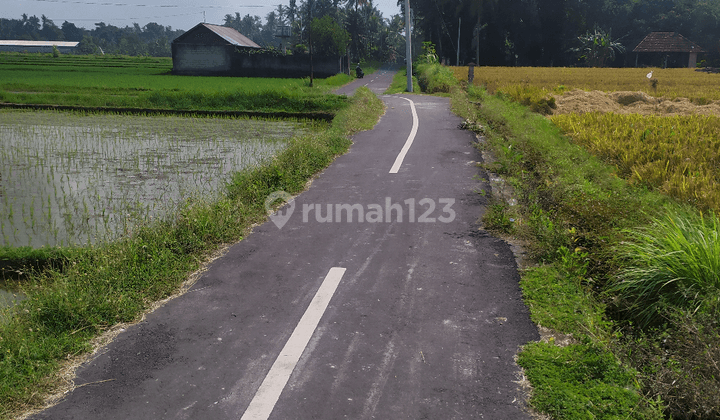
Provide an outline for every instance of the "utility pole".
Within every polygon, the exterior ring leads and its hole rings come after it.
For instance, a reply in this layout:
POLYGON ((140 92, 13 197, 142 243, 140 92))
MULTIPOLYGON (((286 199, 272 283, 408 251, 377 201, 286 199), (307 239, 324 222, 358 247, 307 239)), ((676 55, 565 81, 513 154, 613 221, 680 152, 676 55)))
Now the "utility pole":
POLYGON ((459 51, 460 46, 460 42, 461 26, 461 18, 459 18, 458 31, 458 36, 457 51, 456 66, 460 66, 459 62, 460 50, 459 51))
POLYGON ((411 21, 410 14, 411 16, 410 4, 409 0, 405 0, 406 36, 406 54, 407 88, 407 92, 413 92, 412 73, 412 63, 411 28, 411 21))
POLYGON ((312 31, 312 14, 313 0, 308 0, 308 10, 309 22, 307 27, 308 29, 309 53, 310 63, 310 83, 309 85, 312 89, 313 85, 314 74, 313 61, 313 54, 312 31))

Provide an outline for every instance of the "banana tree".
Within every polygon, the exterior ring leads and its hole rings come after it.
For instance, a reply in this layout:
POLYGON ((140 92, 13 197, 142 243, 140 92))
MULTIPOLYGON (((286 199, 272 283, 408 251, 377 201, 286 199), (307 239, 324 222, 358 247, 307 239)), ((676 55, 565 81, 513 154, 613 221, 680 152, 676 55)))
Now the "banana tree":
POLYGON ((581 59, 585 61, 588 66, 593 67, 604 67, 606 62, 610 62, 614 60, 617 53, 625 53, 625 47, 617 40, 613 40, 609 31, 605 31, 597 28, 593 32, 589 31, 584 35, 578 37, 581 47, 571 49, 571 51, 579 54, 581 59))

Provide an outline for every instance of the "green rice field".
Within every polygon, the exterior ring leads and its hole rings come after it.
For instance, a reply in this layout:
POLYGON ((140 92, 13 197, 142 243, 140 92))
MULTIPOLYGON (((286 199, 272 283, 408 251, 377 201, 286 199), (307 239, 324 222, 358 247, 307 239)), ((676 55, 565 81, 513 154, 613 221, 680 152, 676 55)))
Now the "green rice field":
POLYGON ((47 104, 92 107, 135 108, 185 110, 217 110, 312 113, 317 112, 334 113, 348 105, 346 98, 331 94, 330 90, 349 81, 349 76, 341 75, 317 81, 314 88, 309 88, 309 79, 294 79, 181 76, 171 75, 172 61, 168 58, 131 57, 119 56, 85 56, 63 55, 56 57, 40 54, 0 53, 0 103, 33 104, 47 104))
POLYGON ((194 195, 211 196, 225 184, 231 174, 270 156, 285 144, 286 139, 309 129, 307 124, 295 122, 175 117, 142 117, 122 115, 88 115, 54 112, 6 111, 0 113, 0 245, 42 247, 86 244, 127 233, 137 224, 163 216, 194 195))

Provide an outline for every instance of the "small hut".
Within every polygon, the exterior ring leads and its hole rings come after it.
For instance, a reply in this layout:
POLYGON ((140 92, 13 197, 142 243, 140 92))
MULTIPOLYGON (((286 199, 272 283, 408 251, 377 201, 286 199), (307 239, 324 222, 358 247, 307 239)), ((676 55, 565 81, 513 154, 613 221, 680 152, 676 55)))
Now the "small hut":
POLYGON ((211 75, 226 75, 232 71, 233 63, 238 51, 247 50, 261 50, 260 46, 234 29, 222 26, 204 23, 200 23, 174 40, 172 44, 173 73, 178 74, 211 75))
POLYGON ((679 67, 687 63, 688 68, 695 68, 697 64, 697 58, 698 54, 707 52, 698 45, 676 32, 652 32, 643 39, 633 50, 636 54, 636 68, 640 61, 640 54, 643 54, 642 61, 646 64, 665 67, 674 64, 679 67))

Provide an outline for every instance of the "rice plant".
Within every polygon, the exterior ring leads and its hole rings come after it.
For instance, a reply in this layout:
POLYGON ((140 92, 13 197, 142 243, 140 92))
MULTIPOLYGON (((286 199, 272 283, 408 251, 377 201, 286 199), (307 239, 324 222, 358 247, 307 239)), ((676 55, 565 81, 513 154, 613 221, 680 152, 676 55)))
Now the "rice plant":
MULTIPOLYGON (((484 86, 492 93, 499 91, 508 93, 518 87, 544 90, 545 95, 573 89, 609 91, 642 91, 651 95, 671 99, 682 97, 699 101, 720 100, 720 88, 717 83, 716 75, 698 72, 686 68, 674 69, 652 69, 654 78, 658 80, 658 85, 655 90, 648 82, 646 75, 650 69, 642 68, 596 68, 488 67, 475 67, 474 86, 484 86)), ((457 80, 467 80, 468 67, 452 67, 457 80)))
POLYGON ((720 118, 713 116, 646 116, 634 114, 622 115, 611 113, 589 113, 581 115, 575 114, 553 116, 551 120, 570 136, 577 143, 583 146, 595 155, 616 166, 618 175, 634 183, 644 185, 704 210, 720 211, 720 174, 717 169, 720 165, 720 139, 716 136, 720 128, 720 118))
POLYGON ((0 219, 4 221, 1 245, 34 247, 92 243, 115 238, 131 231, 135 225, 164 217, 193 195, 209 196, 217 193, 233 173, 272 155, 292 136, 303 133, 312 127, 303 123, 266 121, 243 119, 218 119, 167 117, 143 117, 116 115, 92 115, 50 112, 0 111, 0 167, 5 168, 0 183, 4 198, 0 202, 0 219))

